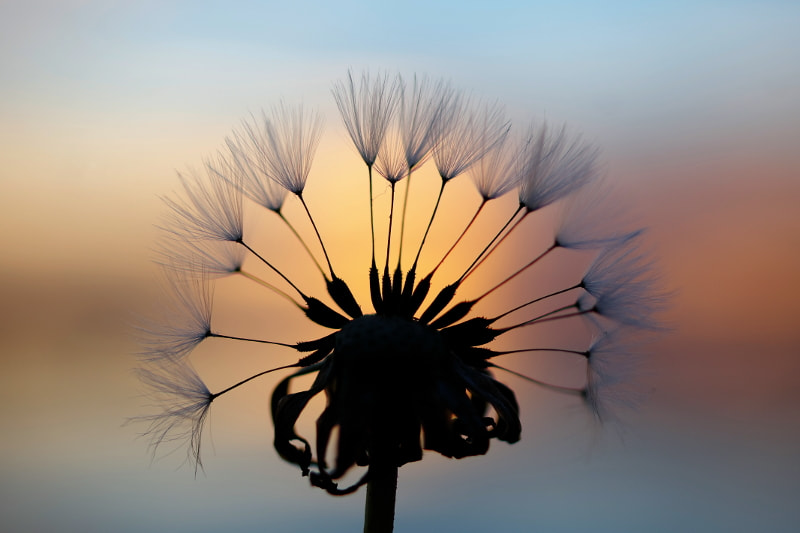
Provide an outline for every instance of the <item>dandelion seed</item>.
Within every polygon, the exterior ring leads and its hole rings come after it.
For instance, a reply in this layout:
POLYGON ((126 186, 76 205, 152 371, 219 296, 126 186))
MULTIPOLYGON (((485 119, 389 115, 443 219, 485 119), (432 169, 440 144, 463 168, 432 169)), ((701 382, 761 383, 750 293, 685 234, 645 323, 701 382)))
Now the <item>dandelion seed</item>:
POLYGON ((436 217, 445 187, 450 181, 470 168, 507 135, 511 124, 506 121, 501 107, 496 104, 485 104, 477 105, 469 100, 455 97, 436 125, 438 141, 433 150, 433 159, 442 181, 434 207, 410 271, 414 273, 430 230, 436 217))
POLYGON ((351 72, 348 72, 346 81, 335 84, 332 92, 344 124, 357 150, 368 168, 372 257, 371 269, 377 273, 375 265, 375 242, 372 171, 374 164, 382 146, 398 103, 398 83, 396 78, 390 85, 388 74, 378 75, 373 79, 366 73, 362 75, 361 82, 357 89, 351 72))
MULTIPOLYGON (((398 122, 398 140, 404 152, 408 176, 401 215, 398 259, 394 277, 400 284, 406 216, 409 204, 409 195, 411 188, 411 173, 425 162, 430 155, 431 151, 440 141, 444 130, 441 126, 442 122, 448 120, 448 113, 457 98, 456 92, 444 81, 432 82, 426 77, 419 78, 415 74, 410 92, 400 78, 400 114, 398 122)), ((394 209, 394 196, 392 202, 392 216, 394 209)), ((386 273, 388 278, 388 254, 387 261, 386 273)), ((396 150, 400 150, 400 146, 394 145, 396 150)), ((390 214, 390 233, 392 219, 390 214)))

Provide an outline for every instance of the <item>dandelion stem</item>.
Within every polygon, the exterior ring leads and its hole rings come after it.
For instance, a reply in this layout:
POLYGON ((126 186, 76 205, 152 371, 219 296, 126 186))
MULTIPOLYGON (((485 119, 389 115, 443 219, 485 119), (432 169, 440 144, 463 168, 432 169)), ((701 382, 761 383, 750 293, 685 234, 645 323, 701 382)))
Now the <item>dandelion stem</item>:
POLYGON ((397 464, 391 460, 391 456, 383 457, 379 454, 370 457, 369 477, 365 507, 364 533, 391 533, 393 530, 398 472, 397 464))
POLYGON ((425 243, 430 229, 437 213, 443 193, 444 187, 449 181, 443 178, 442 182, 436 201, 435 205, 430 218, 429 222, 425 231, 413 264, 412 270, 415 270, 423 247, 425 243))
POLYGON ((287 293, 281 290, 269 283, 254 275, 241 269, 237 271, 237 272, 244 277, 259 284, 281 296, 293 304, 300 309, 304 309, 300 303, 296 301, 287 293))
POLYGON ((535 352, 553 352, 566 353, 584 356, 587 357, 587 351, 583 351, 560 348, 527 348, 523 349, 510 350, 499 352, 495 352, 495 356, 507 355, 520 353, 535 352))
POLYGON ((476 301, 480 300, 487 296, 496 290, 500 288, 520 274, 535 264, 556 248, 555 243, 542 253, 501 282, 490 289, 477 298, 476 301))
POLYGON ((212 393, 210 396, 210 401, 212 401, 218 397, 255 379, 264 375, 281 370, 297 367, 297 364, 291 364, 267 370, 260 372, 241 381, 217 393, 212 393))
MULTIPOLYGON (((580 283, 575 285, 540 297, 520 305, 495 317, 495 320, 498 320, 506 316, 523 308, 541 301, 564 293, 581 287, 582 285, 580 283)), ((573 307, 572 305, 568 307, 573 307)))
MULTIPOLYGON (((579 304, 575 303, 570 305, 559 308, 527 321, 505 328, 501 330, 502 333, 528 325, 537 324, 579 316, 594 312, 594 308, 555 316, 554 315, 572 308, 577 308, 579 304)), ((495 320, 499 319, 498 316, 495 320)))
POLYGON ((413 169, 410 168, 406 179, 406 186, 404 196, 402 213, 401 214, 401 220, 399 242, 400 240, 399 247, 398 258, 396 270, 401 271, 401 264, 404 239, 404 233, 409 194, 413 169))
POLYGON ((299 234, 294 227, 284 215, 281 211, 275 211, 278 215, 285 223, 298 240, 305 250, 317 268, 323 276, 323 277, 327 279, 327 276, 322 267, 318 261, 314 256, 310 249, 307 245, 305 241, 299 234))
POLYGON ((554 391, 574 395, 583 395, 583 389, 562 386, 549 383, 533 378, 510 369, 490 362, 489 365, 500 370, 502 370, 516 376, 535 384, 554 391))
POLYGON ((257 343, 274 345, 287 347, 296 348, 296 344, 291 344, 273 341, 232 336, 212 332, 208 334, 208 337, 212 337, 224 339, 234 340, 257 343))
MULTIPOLYGON (((563 319, 576 317, 577 316, 582 316, 590 313, 595 312, 595 309, 586 309, 588 310, 577 311, 577 312, 545 318, 537 319, 534 321, 530 321, 526 323, 520 325, 523 326, 534 322, 537 323, 541 323, 563 319)), ((575 307, 573 306, 567 306, 570 307, 575 307)))
POLYGON ((389 216, 386 255, 384 274, 386 276, 388 276, 389 269, 390 249, 391 240, 392 232, 392 227, 393 215, 395 199, 396 182, 390 182, 391 190, 391 199, 389 216))
POLYGON ((320 244, 329 269, 332 278, 336 278, 328 255, 321 237, 317 227, 315 223, 308 207, 302 195, 302 193, 298 193, 297 195, 307 214, 320 244))
POLYGON ((307 298, 305 294, 290 280, 285 275, 262 256, 255 250, 242 240, 236 242, 238 242, 254 255, 268 267, 276 273, 290 285, 303 299, 307 298))
POLYGON ((432 271, 431 274, 432 276, 444 262, 449 255, 464 237, 479 215, 488 201, 486 198, 483 198, 481 203, 466 226, 462 232, 432 271))
MULTIPOLYGON (((479 254, 476 258, 458 279, 458 283, 459 283, 466 279, 472 272, 491 252, 487 253, 492 246, 502 235, 503 236, 497 244, 498 245, 503 241, 508 234, 510 234, 525 217, 528 213, 526 212, 504 235, 502 234, 514 220, 520 212, 524 209, 524 205, 521 204, 505 224, 479 254)), ((492 251, 497 247, 495 246, 492 251)))
POLYGON ((372 169, 373 165, 368 163, 369 194, 370 214, 371 237, 372 257, 372 265, 375 265, 375 238, 374 219, 373 180, 372 169))

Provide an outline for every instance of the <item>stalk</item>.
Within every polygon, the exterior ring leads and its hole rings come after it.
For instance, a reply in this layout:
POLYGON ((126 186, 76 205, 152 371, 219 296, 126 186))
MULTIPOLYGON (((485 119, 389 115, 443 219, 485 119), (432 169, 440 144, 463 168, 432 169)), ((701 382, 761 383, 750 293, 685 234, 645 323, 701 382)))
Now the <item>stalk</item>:
POLYGON ((375 457, 371 463, 369 474, 370 478, 368 482, 365 509, 364 533, 392 533, 394 521, 398 469, 394 461, 380 461, 381 457, 375 457))

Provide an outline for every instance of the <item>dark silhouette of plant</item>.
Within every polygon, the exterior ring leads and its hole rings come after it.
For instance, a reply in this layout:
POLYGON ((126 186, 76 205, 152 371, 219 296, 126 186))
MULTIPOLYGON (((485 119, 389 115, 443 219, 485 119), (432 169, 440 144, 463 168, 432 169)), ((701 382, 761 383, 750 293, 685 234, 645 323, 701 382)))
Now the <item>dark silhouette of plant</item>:
POLYGON ((586 385, 574 388, 525 375, 525 379, 554 391, 581 397, 599 418, 607 414, 603 389, 620 381, 638 355, 630 341, 632 332, 659 328, 654 316, 662 304, 647 257, 639 251, 640 231, 618 227, 598 184, 597 149, 565 131, 540 124, 513 138, 501 106, 467 97, 443 83, 415 77, 409 88, 399 76, 349 76, 332 89, 345 126, 368 171, 372 256, 368 275, 370 302, 359 302, 346 281, 338 277, 303 194, 323 125, 318 114, 282 103, 269 112, 249 119, 227 141, 223 151, 200 171, 181 175, 183 195, 165 200, 169 210, 164 226, 168 238, 159 253, 175 294, 164 319, 144 327, 143 380, 163 403, 163 411, 145 417, 153 448, 171 440, 188 441, 191 460, 201 467, 201 436, 209 408, 217 398, 267 373, 292 369, 275 387, 271 403, 275 448, 283 459, 298 466, 313 484, 334 495, 348 494, 369 483, 365 531, 392 531, 397 467, 423 458, 423 448, 455 459, 487 453, 492 438, 514 444, 522 433, 515 392, 495 377, 493 370, 507 370, 498 361, 510 353, 550 351, 586 361, 586 385), (242 275, 292 303, 307 320, 331 330, 329 334, 295 343, 234 336, 214 328, 212 280, 227 275, 242 275), (270 345, 299 352, 295 364, 267 369, 212 394, 187 360, 192 349, 209 337, 270 345), (308 257, 324 279, 328 295, 308 295, 287 270, 275 267, 276 250, 259 252, 243 222, 243 198, 274 213, 302 244, 308 257), (529 250, 512 273, 465 300, 455 301, 462 284, 545 207, 558 203, 567 205, 547 247, 529 250), (466 173, 471 174, 482 201, 451 247, 437 251, 438 263, 429 271, 420 273, 420 259, 448 183, 466 173), (435 275, 490 202, 515 190, 519 199, 506 220, 447 284, 434 282, 435 275), (516 329, 580 319, 596 330, 594 340, 582 349, 542 345, 500 350, 493 341, 516 329), (536 291, 520 280, 537 264, 573 256, 556 252, 565 249, 594 251, 583 276, 564 286, 536 291), (408 250, 412 174, 430 159, 442 181, 418 245, 408 250), (391 196, 384 256, 375 239, 376 214, 373 207, 374 169, 387 181, 391 196), (500 314, 486 316, 473 312, 476 305, 515 281, 524 301, 500 314), (296 432, 295 424, 313 397, 324 394, 328 403, 318 416, 315 444, 296 432), (292 194, 301 203, 315 232, 316 243, 307 243, 283 213, 283 205, 292 194), (244 266, 247 255, 257 259, 277 282, 270 282, 244 266), (355 467, 364 467, 364 474, 344 488, 338 482, 355 467), (315 376, 308 390, 293 391, 293 381, 304 376, 315 376), (397 184, 406 184, 401 211, 395 205, 397 184), (311 250, 318 245, 323 261, 311 250))

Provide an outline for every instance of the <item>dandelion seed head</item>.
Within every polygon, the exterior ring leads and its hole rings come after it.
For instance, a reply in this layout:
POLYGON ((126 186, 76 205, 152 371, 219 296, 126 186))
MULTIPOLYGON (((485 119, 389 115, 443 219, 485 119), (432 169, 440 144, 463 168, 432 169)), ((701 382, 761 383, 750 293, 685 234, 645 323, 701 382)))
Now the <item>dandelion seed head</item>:
MULTIPOLYGON (((190 460, 199 466, 201 433, 212 401, 264 375, 293 368, 273 389, 271 404, 275 452, 310 478, 311 483, 335 495, 349 494, 368 482, 377 465, 399 466, 422 459, 426 450, 457 459, 487 453, 492 440, 513 443, 521 438, 520 408, 515 392, 492 374, 491 368, 515 371, 494 363, 496 356, 542 351, 586 357, 586 384, 583 390, 532 377, 527 379, 556 393, 581 394, 599 418, 607 418, 615 401, 624 403, 630 371, 640 354, 627 333, 656 329, 665 297, 660 291, 652 262, 641 247, 642 233, 619 223, 616 207, 605 201, 600 188, 587 187, 598 176, 597 150, 563 129, 553 132, 544 124, 520 141, 509 137, 510 126, 500 105, 465 97, 444 82, 415 77, 409 86, 387 74, 355 78, 351 72, 333 87, 333 95, 345 126, 371 178, 373 168, 392 185, 388 216, 382 221, 369 194, 372 257, 367 279, 373 312, 367 312, 347 281, 336 276, 319 227, 302 197, 322 131, 319 115, 283 103, 244 123, 225 142, 225 148, 200 171, 181 175, 183 195, 168 198, 167 236, 157 254, 170 281, 171 298, 162 317, 141 327, 145 367, 138 373, 162 412, 142 417, 154 450, 166 442, 188 442, 190 460), (326 335, 293 343, 281 338, 239 337, 236 332, 212 331, 213 286, 210 281, 237 272, 256 289, 287 299, 310 326, 327 328, 326 335), (296 364, 268 367, 212 394, 191 366, 192 351, 210 335, 222 343, 253 342, 269 350, 296 350, 296 364), (471 300, 455 299, 462 281, 508 243, 507 236, 524 241, 522 220, 528 213, 562 200, 568 202, 549 248, 522 247, 525 256, 506 278, 483 277, 487 285, 471 300), (483 201, 450 248, 442 248, 439 263, 429 273, 417 272, 418 260, 431 227, 442 222, 435 218, 446 182, 469 171, 483 201), (276 229, 297 240, 323 279, 327 294, 312 294, 280 247, 263 250, 253 241, 244 241, 242 196, 279 215, 276 229), (522 346, 498 352, 494 341, 512 330, 578 322, 581 315, 589 319, 589 326, 601 333, 585 350, 522 346), (545 288, 520 281, 557 247, 600 251, 582 275, 559 287, 545 288), (408 186, 401 210, 395 207, 395 185, 430 156, 443 182, 428 220, 412 221, 421 211, 407 208, 408 186), (456 246, 482 238, 468 231, 484 221, 482 204, 518 188, 520 202, 476 250, 450 255, 456 246), (491 317, 475 315, 473 305, 497 297, 500 287, 516 287, 521 304, 491 317), (317 241, 308 241, 295 227, 292 213, 280 213, 289 191, 299 197, 317 241), (324 393, 327 402, 317 417, 315 439, 304 438, 295 426, 324 393), (405 223, 425 228, 416 250, 403 248, 405 223), (386 236, 384 275, 380 275, 375 257, 375 226, 383 224, 376 234, 386 236), (271 279, 240 270, 244 261, 259 261, 271 279), (437 271, 447 258, 470 257, 462 267, 437 271), (354 484, 340 488, 342 479, 358 468, 367 470, 354 484), (307 388, 295 387, 299 378, 314 378, 307 388), (397 268, 391 273, 388 258, 397 257, 397 268), (391 239, 396 221, 401 237, 391 239), (568 294, 578 299, 563 306, 568 294), (316 255, 321 249, 327 269, 316 255), (401 268, 415 256, 411 269, 401 268)), ((548 261, 581 254, 553 254, 548 261)))

